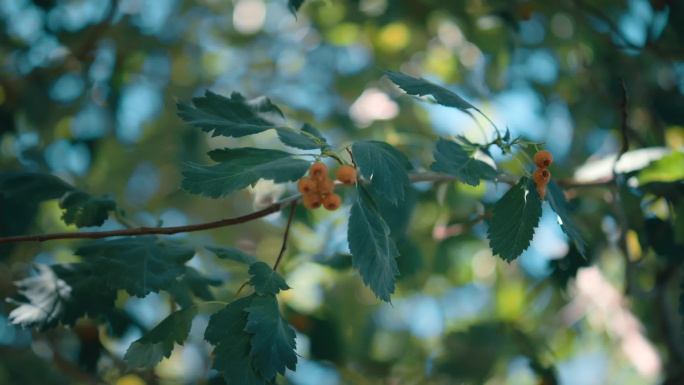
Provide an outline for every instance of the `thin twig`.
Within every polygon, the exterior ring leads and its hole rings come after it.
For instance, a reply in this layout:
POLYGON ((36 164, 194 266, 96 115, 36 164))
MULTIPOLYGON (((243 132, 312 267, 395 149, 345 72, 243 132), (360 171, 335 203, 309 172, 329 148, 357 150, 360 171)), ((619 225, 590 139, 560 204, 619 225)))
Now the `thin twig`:
POLYGON ((297 208, 297 202, 295 201, 290 205, 291 209, 286 226, 283 238, 282 247, 273 267, 273 271, 277 271, 278 267, 287 248, 287 243, 291 226, 296 208, 297 208))

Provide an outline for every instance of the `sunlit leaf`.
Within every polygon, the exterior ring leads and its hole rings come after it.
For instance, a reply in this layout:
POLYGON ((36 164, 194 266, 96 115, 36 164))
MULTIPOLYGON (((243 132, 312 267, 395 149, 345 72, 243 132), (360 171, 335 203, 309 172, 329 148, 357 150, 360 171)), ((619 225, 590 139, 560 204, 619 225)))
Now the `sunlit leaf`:
POLYGON ((357 189, 356 197, 351 209, 348 228, 348 240, 354 267, 358 268, 365 284, 383 301, 390 302, 391 293, 394 293, 396 277, 400 273, 395 258, 399 256, 396 246, 390 235, 389 227, 381 216, 376 205, 364 187, 359 185, 357 189))
POLYGON ((273 295, 256 297, 245 311, 249 314, 245 331, 254 334, 250 341, 251 347, 250 355, 254 357, 253 366, 263 377, 268 379, 276 377, 277 373, 285 374, 285 369, 296 370, 297 357, 295 353, 296 344, 294 331, 280 313, 277 298, 273 295))
POLYGON ((407 157, 401 152, 387 143, 376 141, 361 141, 355 142, 352 146, 352 152, 354 156, 354 160, 362 176, 366 179, 371 181, 371 188, 379 195, 396 205, 403 201, 405 193, 403 189, 410 184, 407 171, 413 168, 407 157))
POLYGON ((113 306, 117 295, 115 290, 108 287, 98 274, 95 274, 91 265, 87 263, 77 263, 50 266, 40 265, 34 265, 38 274, 15 282, 19 294, 9 300, 19 306, 11 312, 9 316, 10 322, 27 327, 35 327, 42 331, 57 326, 60 322, 65 325, 74 325, 77 319, 84 316, 95 317, 113 306))
POLYGON ((252 277, 249 282, 250 285, 254 287, 255 291, 260 295, 273 295, 277 294, 282 290, 286 290, 290 289, 284 279, 268 265, 263 262, 256 262, 250 265, 248 272, 252 277))
POLYGON ((569 217, 569 206, 563 191, 552 178, 547 186, 547 198, 552 208, 558 216, 560 224, 562 229, 575 244, 579 252, 584 256, 586 256, 586 244, 582 238, 578 230, 569 217))
POLYGON ((198 312, 197 307, 193 306, 173 312, 160 323, 141 338, 132 343, 125 354, 124 359, 130 369, 137 368, 151 368, 157 365, 164 357, 168 358, 171 354, 175 343, 182 345, 189 334, 193 319, 198 312))
POLYGON ((533 181, 523 176, 494 206, 488 232, 488 236, 493 253, 509 263, 519 257, 529 246, 542 214, 541 200, 533 181))
POLYGON ((185 164, 188 169, 181 174, 185 177, 180 185, 189 192, 213 198, 225 196, 255 184, 261 179, 267 179, 279 183, 294 181, 300 179, 308 170, 311 163, 301 159, 294 158, 294 155, 283 151, 253 148, 240 148, 236 149, 224 149, 210 151, 209 155, 212 159, 222 163, 212 166, 192 164, 185 164))
POLYGON ((256 134, 277 127, 273 120, 283 118, 282 111, 267 98, 260 98, 254 101, 248 101, 240 93, 232 92, 230 99, 207 90, 204 96, 193 98, 193 105, 189 105, 182 102, 177 103, 178 115, 185 121, 207 132, 213 131, 212 136, 241 137, 256 134))
POLYGON ((639 184, 642 185, 654 182, 671 182, 684 180, 684 152, 675 151, 659 159, 653 161, 647 166, 639 172, 638 177, 639 184))
POLYGON ((486 163, 471 157, 458 143, 440 138, 436 145, 436 148, 434 152, 435 162, 431 164, 431 169, 436 172, 442 172, 454 176, 464 183, 472 186, 476 186, 480 184, 481 179, 495 179, 499 174, 499 172, 486 163))
POLYGON ((116 204, 114 200, 107 196, 96 198, 87 193, 80 191, 72 191, 66 193, 60 200, 59 206, 64 210, 62 218, 67 225, 74 224, 79 227, 101 226, 109 216, 109 211, 116 210, 116 204))
POLYGON ((162 244, 156 237, 146 236, 121 239, 92 241, 86 245, 79 247, 74 253, 90 260, 94 267, 95 273, 111 287, 119 289, 125 289, 129 294, 140 297, 144 297, 151 292, 158 292, 175 284, 177 278, 185 273, 185 263, 192 258, 195 252, 193 248, 162 244))

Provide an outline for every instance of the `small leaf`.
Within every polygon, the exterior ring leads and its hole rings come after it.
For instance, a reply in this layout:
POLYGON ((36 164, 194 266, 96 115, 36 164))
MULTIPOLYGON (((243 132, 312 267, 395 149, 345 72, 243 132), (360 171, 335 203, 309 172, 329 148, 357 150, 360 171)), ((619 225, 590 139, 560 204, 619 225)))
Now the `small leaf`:
POLYGON ((454 176, 464 183, 473 186, 479 186, 481 179, 494 179, 500 174, 496 170, 486 163, 470 157, 469 155, 458 143, 440 138, 437 144, 434 152, 435 162, 431 164, 431 169, 436 172, 442 172, 454 176))
POLYGON ((234 247, 206 247, 206 249, 217 255, 218 258, 222 259, 226 259, 245 264, 250 265, 253 263, 257 262, 257 259, 253 256, 238 249, 234 247))
POLYGON ((562 229, 575 244, 580 254, 586 257, 586 244, 582 238, 578 230, 572 222, 569 216, 568 209, 568 203, 562 190, 552 178, 547 186, 548 195, 547 195, 551 208, 555 211, 558 216, 559 223, 562 229))
POLYGON ((18 295, 7 300, 18 305, 9 315, 10 322, 25 327, 37 327, 41 332, 56 326, 61 323, 72 327, 78 319, 83 316, 96 317, 114 306, 114 302, 117 296, 116 290, 109 288, 99 276, 95 274, 91 265, 87 263, 76 263, 50 266, 40 265, 34 265, 38 275, 29 277, 15 282, 18 291, 18 295))
POLYGON ((251 347, 250 354, 254 359, 253 367, 265 378, 275 378, 278 373, 285 375, 285 369, 296 370, 297 357, 294 351, 296 347, 295 333, 281 314, 276 297, 273 294, 255 298, 246 310, 249 315, 245 331, 254 334, 250 341, 251 347))
POLYGON ((294 158, 292 154, 283 151, 252 148, 231 149, 213 150, 208 154, 212 159, 221 163, 214 166, 206 166, 194 164, 187 164, 189 170, 182 173, 184 177, 181 186, 189 192, 213 198, 225 196, 255 184, 261 179, 272 180, 276 183, 281 183, 298 180, 306 173, 311 163, 301 159, 294 158))
POLYGON ((421 78, 414 78, 408 75, 402 73, 389 70, 384 70, 385 73, 391 81, 409 94, 417 96, 432 95, 439 104, 450 107, 454 107, 464 111, 469 109, 473 109, 479 112, 479 110, 456 94, 450 90, 421 78))
POLYGON ((193 98, 194 107, 182 102, 177 103, 178 115, 185 121, 207 132, 214 131, 212 136, 240 137, 256 134, 277 127, 273 122, 273 118, 283 118, 282 111, 267 98, 261 98, 254 101, 247 101, 240 93, 232 92, 230 99, 207 90, 204 96, 193 98))
POLYGON ((185 273, 185 263, 194 256, 194 249, 188 247, 167 245, 158 242, 156 237, 150 236, 121 239, 93 241, 76 249, 75 254, 91 260, 95 271, 111 288, 124 289, 131 295, 143 297, 150 293, 169 288, 175 284, 178 277, 185 273))
POLYGON ((174 346, 174 342, 182 346, 190 331, 193 318, 196 316, 198 311, 196 305, 173 312, 154 328, 147 333, 141 338, 131 344, 124 357, 129 369, 140 368, 151 368, 157 365, 165 357, 170 357, 174 346))
POLYGON ((194 301, 191 294, 205 301, 211 301, 216 299, 210 289, 210 286, 218 286, 222 284, 222 280, 210 278, 203 275, 198 271, 190 266, 186 266, 186 270, 182 277, 176 281, 176 284, 169 288, 166 289, 183 308, 195 305, 194 301))
POLYGON ((292 14, 296 16, 296 12, 300 9, 301 5, 303 4, 305 0, 288 0, 288 7, 292 14))
POLYGON ((326 141, 315 127, 305 123, 300 132, 294 129, 282 128, 277 129, 278 135, 282 143, 288 146, 304 150, 310 150, 319 149, 322 147, 326 147, 326 141))
POLYGON ((538 226, 542 211, 540 196, 536 190, 534 182, 530 179, 523 177, 494 205, 488 232, 488 236, 493 253, 509 263, 519 257, 529 246, 534 234, 534 229, 538 226))
POLYGON ((506 131, 502 139, 502 141, 508 143, 511 138, 510 130, 508 126, 506 127, 506 131))
POLYGON ((269 266, 263 262, 256 262, 250 265, 248 272, 252 277, 249 282, 250 285, 254 287, 255 291, 260 295, 276 295, 282 290, 286 290, 290 289, 283 278, 269 266))
POLYGON ((389 227, 381 216, 377 207, 368 193, 363 186, 358 184, 356 198, 351 209, 348 228, 348 240, 354 267, 358 268, 365 284, 383 301, 390 302, 390 295, 394 293, 396 277, 399 273, 395 258, 399 255, 395 243, 391 238, 389 227))
POLYGON ((228 384, 257 385, 275 384, 275 379, 264 379, 254 367, 254 357, 250 356, 252 334, 245 332, 248 320, 248 314, 246 310, 257 297, 256 293, 246 297, 241 298, 231 303, 211 316, 203 338, 215 346, 213 352, 214 356, 212 368, 222 372, 228 384))
POLYGON ((62 218, 67 225, 74 224, 79 228, 84 227, 101 226, 109 216, 109 211, 116 210, 116 202, 107 196, 96 198, 87 193, 80 191, 72 191, 66 193, 60 200, 60 206, 64 211, 62 218))
POLYGON ((376 141, 363 141, 352 144, 352 151, 356 165, 359 167, 361 175, 366 179, 371 181, 371 188, 377 193, 395 205, 404 200, 404 188, 410 184, 407 171, 413 168, 407 157, 401 152, 387 143, 376 141))

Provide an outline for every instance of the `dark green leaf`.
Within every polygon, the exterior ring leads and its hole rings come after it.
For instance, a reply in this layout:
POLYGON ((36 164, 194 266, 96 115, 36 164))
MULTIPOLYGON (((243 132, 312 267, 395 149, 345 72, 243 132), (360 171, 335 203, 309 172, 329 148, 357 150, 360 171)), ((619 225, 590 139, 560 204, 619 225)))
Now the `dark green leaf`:
POLYGON ((352 146, 352 151, 355 162, 364 178, 371 181, 371 186, 373 190, 384 198, 396 205, 404 199, 404 188, 410 184, 407 171, 412 169, 412 165, 404 154, 387 143, 376 141, 364 141, 360 142, 355 142, 352 146))
POLYGON ((408 75, 402 73, 389 70, 384 70, 385 73, 391 81, 409 94, 417 96, 432 95, 439 104, 450 107, 454 107, 464 111, 470 109, 479 110, 456 94, 450 90, 421 78, 414 78, 408 75))
POLYGON ((286 290, 290 289, 283 278, 268 265, 263 262, 256 262, 250 265, 248 272, 252 277, 249 282, 250 285, 254 287, 255 291, 260 295, 276 295, 282 290, 286 290))
POLYGON ((353 267, 352 256, 349 254, 334 254, 336 255, 328 256, 322 255, 316 256, 313 260, 313 262, 338 270, 344 270, 353 267))
POLYGON ((454 176, 464 183, 472 186, 476 186, 480 184, 481 179, 495 179, 499 174, 496 170, 486 163, 470 157, 469 155, 458 143, 440 138, 437 144, 434 152, 435 162, 431 164, 431 169, 436 172, 442 172, 454 176))
POLYGON ((257 297, 256 293, 236 300, 211 316, 205 332, 205 339, 215 346, 213 353, 215 355, 212 368, 222 372, 228 384, 255 385, 275 384, 275 379, 264 379, 257 371, 254 366, 254 358, 250 354, 250 341, 254 336, 244 331, 248 321, 248 314, 246 310, 257 297))
POLYGON ((282 143, 288 146, 304 150, 309 150, 318 149, 325 146, 326 141, 315 127, 305 123, 300 132, 294 129, 282 128, 277 129, 278 135, 282 143))
POLYGON ((169 288, 176 283, 176 279, 186 271, 184 264, 194 256, 194 249, 188 247, 167 245, 160 243, 156 237, 147 236, 122 239, 94 241, 77 249, 76 254, 91 260, 97 275, 113 288, 124 289, 131 295, 143 297, 150 293, 169 288))
POLYGON ((206 166, 194 164, 187 164, 189 170, 182 173, 184 177, 181 186, 189 192, 213 198, 217 198, 228 195, 234 192, 255 184, 261 179, 272 180, 276 183, 281 183, 298 180, 308 171, 311 163, 301 159, 294 158, 292 154, 283 151, 252 148, 241 148, 237 149, 212 150, 209 154, 212 159, 221 163, 214 166, 206 166))
POLYGON ((50 174, 21 171, 5 171, 0 173, 0 192, 5 198, 16 201, 26 203, 36 203, 59 198, 67 192, 75 190, 75 188, 56 176, 50 174))
POLYGON ((575 244, 579 252, 586 257, 586 244, 580 235, 578 230, 572 222, 569 216, 568 207, 568 203, 562 190, 552 178, 547 186, 547 197, 552 208, 558 216, 558 219, 562 229, 575 244))
POLYGON ((209 278, 203 275, 198 271, 192 267, 186 266, 186 271, 181 278, 177 280, 173 287, 166 289, 182 307, 188 307, 195 304, 191 294, 203 300, 208 301, 216 299, 210 289, 210 286, 218 286, 222 284, 221 280, 209 278))
POLYGON ((356 197, 351 209, 348 228, 348 237, 349 247, 353 257, 353 266, 358 268, 365 284, 371 288, 376 295, 382 300, 390 303, 390 297, 395 288, 395 276, 400 275, 395 258, 399 255, 394 242, 391 238, 389 227, 380 215, 377 206, 363 186, 358 185, 356 197))
POLYGON ((251 355, 254 359, 253 366, 263 377, 268 379, 277 377, 277 372, 284 375, 286 367, 295 371, 297 360, 296 351, 295 332, 281 315, 277 299, 273 294, 254 299, 246 311, 249 315, 245 331, 254 334, 251 340, 251 355))
POLYGON ((108 212, 116 209, 116 204, 114 200, 107 196, 96 198, 87 193, 80 191, 72 191, 66 193, 60 200, 60 206, 64 211, 62 218, 67 225, 74 224, 79 228, 84 227, 101 226, 109 216, 108 212))
POLYGON ((272 104, 268 98, 261 98, 254 101, 248 101, 240 93, 232 92, 230 99, 207 90, 204 96, 193 98, 193 106, 181 102, 177 103, 178 115, 185 121, 207 132, 214 131, 212 136, 240 137, 256 134, 278 126, 272 122, 273 117, 283 119, 283 115, 278 107, 272 104))
POLYGON ((19 306, 10 313, 9 317, 11 322, 26 327, 35 327, 42 331, 57 326, 60 322, 65 325, 74 325, 77 319, 84 316, 95 317, 113 306, 117 295, 116 291, 108 287, 99 275, 95 274, 90 264, 83 263, 50 266, 40 265, 35 265, 38 275, 20 280, 14 283, 18 289, 18 295, 9 300, 19 306))
POLYGON ((257 262, 257 259, 253 256, 238 249, 234 247, 206 247, 206 249, 217 255, 221 259, 226 259, 249 265, 253 263, 257 262))
POLYGON ((288 0, 288 7, 292 13, 292 14, 296 16, 296 13, 304 2, 306 0, 288 0))
POLYGON ((534 230, 538 225, 542 213, 541 200, 531 179, 523 177, 494 205, 488 232, 488 236, 493 253, 509 263, 519 257, 529 246, 534 234, 534 230))
POLYGON ((151 368, 157 365, 165 357, 170 357, 174 346, 174 342, 182 346, 189 333, 193 319, 197 313, 197 307, 192 306, 172 313, 154 328, 147 333, 140 339, 132 343, 124 356, 124 359, 130 369, 137 368, 151 368))
POLYGON ((511 138, 510 130, 508 126, 506 127, 506 131, 502 139, 505 143, 509 142, 511 138))

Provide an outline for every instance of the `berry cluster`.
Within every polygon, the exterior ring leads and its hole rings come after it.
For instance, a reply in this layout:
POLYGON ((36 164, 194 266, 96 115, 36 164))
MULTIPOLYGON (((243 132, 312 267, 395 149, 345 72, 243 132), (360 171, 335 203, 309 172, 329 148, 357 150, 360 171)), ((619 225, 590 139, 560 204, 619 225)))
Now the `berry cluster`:
POLYGON ((551 165, 553 161, 553 158, 550 152, 546 150, 542 150, 537 152, 534 156, 534 162, 538 167, 533 174, 533 178, 537 186, 536 188, 539 194, 541 199, 543 200, 546 194, 546 185, 549 183, 551 176, 550 172, 546 168, 551 165))
MULTIPOLYGON (((316 209, 322 206, 326 209, 332 211, 338 209, 341 204, 341 197, 333 192, 335 187, 333 180, 328 179, 328 168, 324 163, 316 162, 311 167, 309 171, 309 177, 305 177, 300 180, 298 184, 298 189, 303 195, 303 205, 309 209, 316 209)), ((345 184, 352 184, 356 182, 357 175, 355 167, 344 165, 337 170, 337 179, 345 184)))

